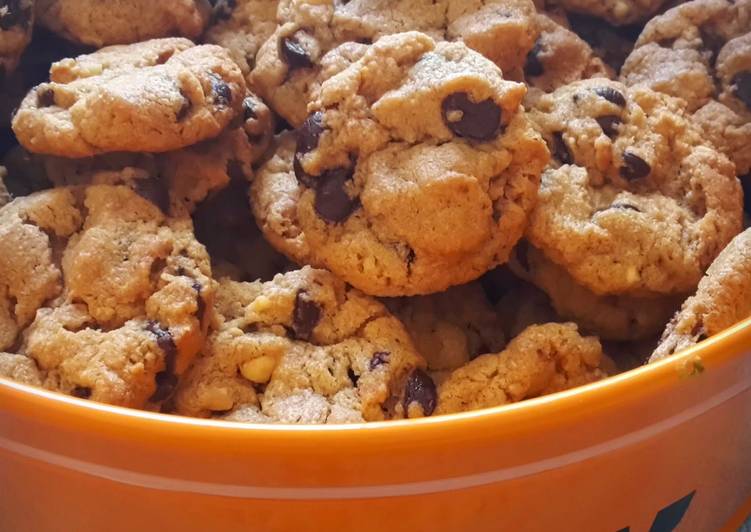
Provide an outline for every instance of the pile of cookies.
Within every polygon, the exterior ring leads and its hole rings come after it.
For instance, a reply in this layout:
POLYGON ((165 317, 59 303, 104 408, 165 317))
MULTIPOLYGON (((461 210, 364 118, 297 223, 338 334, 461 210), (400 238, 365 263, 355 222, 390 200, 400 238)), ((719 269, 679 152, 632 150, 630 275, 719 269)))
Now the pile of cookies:
POLYGON ((751 174, 751 0, 235 0, 99 1, 89 0, 13 0, 0 4, 0 376, 82 398, 161 412, 246 422, 339 423, 411 418, 496 406, 571 388, 671 355, 751 315, 751 230, 744 231, 744 193, 751 174))

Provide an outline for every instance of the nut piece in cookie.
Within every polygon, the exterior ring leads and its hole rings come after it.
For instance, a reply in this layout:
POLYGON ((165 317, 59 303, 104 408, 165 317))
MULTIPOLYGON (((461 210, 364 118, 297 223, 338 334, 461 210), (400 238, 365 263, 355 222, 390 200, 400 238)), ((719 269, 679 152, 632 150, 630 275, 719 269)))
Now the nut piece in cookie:
POLYGON ((388 296, 426 294, 473 280, 494 266, 506 261, 514 244, 521 237, 536 196, 539 172, 549 159, 545 145, 529 123, 520 104, 526 88, 521 84, 504 80, 499 69, 490 61, 460 43, 437 43, 425 34, 411 32, 384 37, 369 47, 360 59, 323 83, 310 107, 310 115, 298 132, 295 146, 289 137, 281 138, 275 156, 260 169, 252 187, 252 206, 260 227, 272 244, 295 261, 326 267, 367 294, 388 296))
POLYGON ((601 345, 596 337, 581 337, 574 323, 557 324, 532 325, 512 340, 501 353, 482 355, 452 373, 439 387, 436 414, 446 414, 502 405, 552 393, 599 380, 607 375, 599 368, 603 357, 601 345))
POLYGON ((220 283, 215 308, 217 321, 200 357, 176 392, 176 413, 197 416, 221 416, 228 419, 286 423, 336 423, 369 421, 430 415, 436 406, 435 386, 423 370, 425 363, 418 354, 402 324, 377 301, 348 286, 327 271, 306 268, 278 275, 270 282, 241 283, 225 280, 220 283))
POLYGON ((225 49, 212 45, 190 46, 190 42, 184 39, 166 39, 108 48, 54 65, 51 70, 52 81, 38 86, 26 96, 13 120, 13 129, 20 142, 28 151, 68 157, 84 157, 112 151, 159 152, 177 149, 218 135, 241 111, 246 88, 242 74, 225 49))
POLYGON ((203 247, 194 239, 190 220, 166 218, 155 206, 124 186, 61 187, 17 199, 0 209, 0 350, 27 356, 36 363, 43 386, 77 396, 119 405, 141 407, 149 400, 157 403, 170 395, 176 383, 202 345, 208 324, 214 289, 208 257, 203 247))

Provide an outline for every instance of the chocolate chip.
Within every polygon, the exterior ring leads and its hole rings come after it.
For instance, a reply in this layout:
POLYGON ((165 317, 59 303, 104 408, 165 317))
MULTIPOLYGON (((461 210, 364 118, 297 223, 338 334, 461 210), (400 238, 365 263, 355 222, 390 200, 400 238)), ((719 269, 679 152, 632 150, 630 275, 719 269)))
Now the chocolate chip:
POLYGON ((293 321, 292 326, 295 337, 302 340, 309 340, 315 327, 321 319, 321 308, 315 301, 311 300, 305 290, 299 290, 296 295, 293 313, 293 321))
POLYGON ((486 99, 478 103, 473 102, 465 91, 448 95, 442 102, 442 115, 445 124, 453 133, 461 137, 465 137, 475 140, 490 140, 496 137, 500 131, 502 110, 492 99, 486 99))
POLYGON ((524 72, 526 76, 534 77, 541 76, 544 72, 544 66, 540 60, 540 55, 543 50, 540 40, 538 39, 532 48, 527 54, 524 67, 524 72))
POLYGON ((225 20, 230 18, 234 9, 236 8, 236 0, 209 0, 213 7, 212 18, 213 22, 220 20, 225 20))
POLYGON ((280 40, 279 47, 283 59, 288 66, 290 70, 300 69, 313 67, 314 64, 307 51, 293 35, 288 37, 284 37, 280 40))
POLYGON ((19 26, 23 28, 28 28, 31 20, 32 10, 33 3, 29 2, 27 7, 24 7, 21 0, 5 0, 0 3, 0 30, 10 30, 15 26, 19 26))
MULTIPOLYGON (((174 376, 175 366, 175 361, 177 354, 177 348, 172 335, 169 329, 162 328, 160 324, 154 321, 149 321, 146 326, 146 330, 154 335, 156 339, 157 346, 163 351, 165 359, 165 369, 157 375, 164 374, 158 378, 164 382, 171 382, 171 376, 174 376)), ((161 392, 158 388, 155 395, 161 392)), ((164 398, 158 399, 163 400, 164 398)))
POLYGON ((355 209, 357 202, 348 195, 345 189, 345 185, 352 179, 352 170, 349 168, 335 168, 325 172, 320 176, 316 177, 316 193, 314 207, 318 215, 325 220, 329 222, 336 223, 346 220, 355 209))
POLYGON ((221 106, 228 106, 231 104, 233 95, 230 86, 219 76, 213 73, 209 73, 209 78, 214 101, 215 104, 221 106))
POLYGON ((573 156, 565 142, 562 132, 555 132, 553 135, 553 142, 552 151, 554 156, 563 164, 572 164, 574 160, 573 156))
POLYGON ((159 177, 153 177, 136 180, 135 188, 135 192, 142 197, 155 205, 165 214, 169 213, 170 201, 168 188, 163 180, 159 177))
POLYGON ((155 377, 156 389, 150 398, 150 401, 155 402, 160 402, 171 397, 177 385, 177 378, 174 374, 167 371, 161 371, 155 377))
POLYGON ((354 371, 352 368, 348 368, 347 373, 350 380, 355 387, 358 383, 359 377, 354 371))
POLYGON ((623 159, 624 165, 620 169, 620 174, 624 179, 631 180, 642 178, 647 176, 651 171, 650 165, 640 157, 633 153, 626 150, 623 154, 623 159))
POLYGON ((86 399, 90 398, 92 394, 91 388, 87 387, 79 386, 75 386, 70 393, 74 396, 79 398, 86 399))
POLYGON ((747 108, 751 109, 751 71, 743 71, 736 74, 733 78, 733 84, 734 86, 733 91, 736 97, 743 101, 747 108))
POLYGON ((199 322, 203 322, 204 317, 206 309, 206 303, 201 293, 203 288, 201 284, 197 280, 192 284, 192 288, 197 292, 197 317, 199 322))
POLYGON ((296 149, 297 153, 304 154, 314 150, 318 145, 320 137, 324 130, 323 123, 323 114, 318 111, 309 115, 297 131, 296 134, 297 142, 296 149))
POLYGON ((37 89, 37 105, 40 107, 50 107, 55 105, 55 95, 53 90, 54 89, 47 87, 37 89))
POLYGON ((258 118, 256 110, 256 106, 253 98, 245 98, 242 105, 244 118, 246 121, 252 119, 254 120, 258 118))
POLYGON ((619 91, 611 87, 604 86, 602 87, 598 87, 594 89, 596 94, 617 105, 623 107, 626 105, 626 100, 624 95, 619 91))
POLYGON ((596 120, 605 134, 609 137, 614 137, 618 133, 618 127, 622 122, 619 116, 613 115, 604 115, 606 116, 597 117, 596 120))
POLYGON ((409 376, 405 388, 405 393, 403 403, 405 414, 409 412, 409 406, 414 402, 418 403, 422 408, 423 414, 427 416, 431 415, 435 409, 437 401, 437 397, 436 386, 428 374, 420 369, 414 369, 409 376))
POLYGON ((374 353, 369 363, 369 369, 372 371, 381 366, 389 362, 390 352, 380 351, 375 353, 374 353))

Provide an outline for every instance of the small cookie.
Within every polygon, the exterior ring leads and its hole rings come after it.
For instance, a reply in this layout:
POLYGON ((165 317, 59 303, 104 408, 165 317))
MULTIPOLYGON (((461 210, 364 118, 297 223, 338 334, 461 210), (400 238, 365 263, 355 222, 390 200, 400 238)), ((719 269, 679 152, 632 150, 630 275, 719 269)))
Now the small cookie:
POLYGON ((26 96, 13 120, 13 129, 22 145, 30 151, 67 157, 84 157, 112 151, 159 152, 177 149, 218 135, 240 111, 245 93, 245 84, 241 72, 224 49, 212 44, 183 48, 187 42, 183 39, 169 39, 166 44, 161 40, 103 49, 90 55, 77 58, 72 65, 67 62, 65 68, 51 67, 52 78, 66 81, 40 84, 26 96), (159 54, 142 55, 149 47, 161 50, 159 54))
POLYGON ((44 387, 103 402, 136 407, 168 397, 178 375, 184 372, 203 343, 214 291, 208 257, 203 247, 194 240, 190 220, 166 218, 157 208, 124 186, 61 187, 15 200, 0 210, 0 350, 24 355, 36 361, 44 387))
POLYGON ((173 36, 181 36, 193 39, 200 36, 208 22, 211 9, 210 3, 206 0, 124 0, 112 1, 90 0, 37 0, 36 14, 40 25, 70 40, 97 47, 101 47, 114 44, 129 44, 150 39, 173 36))
POLYGON ((421 354, 425 357, 430 371, 442 371, 456 369, 483 353, 500 351, 505 344, 505 340, 502 322, 487 298, 479 282, 474 282, 469 284, 450 288, 444 292, 423 296, 388 299, 383 301, 394 315, 401 320, 421 354))
POLYGON ((588 14, 605 20, 614 25, 625 25, 645 20, 657 12, 665 0, 557 0, 557 3, 562 7, 573 12, 588 14))
POLYGON ((686 300, 680 310, 668 324, 658 345, 648 361, 654 362, 687 348, 726 329, 751 315, 751 229, 748 229, 732 240, 712 264, 701 281, 695 294, 686 300))
POLYGON ((528 239, 550 259, 565 269, 575 281, 598 295, 620 294, 641 295, 686 293, 694 290, 704 271, 722 249, 741 229, 742 195, 733 164, 703 139, 700 130, 692 125, 680 100, 640 87, 627 88, 620 83, 604 79, 593 79, 575 82, 541 98, 529 115, 546 138, 552 153, 551 163, 543 173, 538 202, 527 230, 528 239))
POLYGON ((747 149, 751 141, 751 0, 693 0, 672 9, 650 21, 645 27, 621 72, 621 80, 628 85, 642 84, 661 92, 682 98, 686 101, 695 122, 703 128, 707 137, 735 162, 739 176, 751 170, 751 151, 747 149))
POLYGON ((574 323, 556 324, 551 323, 527 328, 509 343, 505 350, 496 354, 484 354, 458 369, 439 387, 436 414, 446 414, 502 405, 552 393, 599 380, 607 376, 600 368, 602 353, 601 345, 596 337, 581 337, 574 323))
POLYGON ((535 199, 539 171, 549 158, 543 142, 530 126, 520 104, 526 88, 521 84, 504 80, 495 64, 460 43, 437 42, 422 33, 410 32, 381 38, 356 62, 322 84, 317 99, 310 104, 311 114, 297 134, 296 150, 289 138, 281 139, 276 155, 259 171, 252 188, 252 205, 259 225, 271 244, 297 262, 323 266, 368 294, 388 296, 427 294, 471 281, 507 259, 511 249, 522 233, 535 199))
POLYGON ((34 22, 34 0, 6 0, 0 4, 0 87, 6 76, 15 70, 21 54, 29 43, 31 39, 34 22))
POLYGON ((220 0, 215 2, 211 24, 207 29, 203 38, 204 42, 220 45, 229 50, 231 56, 241 69, 246 77, 254 67, 256 55, 260 47, 272 34, 277 27, 276 16, 279 0, 220 0))
POLYGON ((271 282, 241 283, 225 280, 220 283, 216 303, 217 321, 201 356, 179 386, 175 402, 177 414, 198 416, 226 416, 230 419, 247 419, 250 411, 257 418, 279 423, 345 423, 430 415, 435 407, 435 387, 423 370, 424 364, 403 327, 379 302, 351 288, 328 272, 307 267, 300 270, 278 275, 271 282))
POLYGON ((547 293, 556 312, 564 319, 574 321, 585 331, 606 340, 629 341, 650 338, 659 333, 683 300, 683 295, 655 297, 644 297, 621 295, 598 296, 586 288, 576 283, 565 270, 548 259, 538 250, 522 241, 517 247, 510 265, 515 272, 547 293))

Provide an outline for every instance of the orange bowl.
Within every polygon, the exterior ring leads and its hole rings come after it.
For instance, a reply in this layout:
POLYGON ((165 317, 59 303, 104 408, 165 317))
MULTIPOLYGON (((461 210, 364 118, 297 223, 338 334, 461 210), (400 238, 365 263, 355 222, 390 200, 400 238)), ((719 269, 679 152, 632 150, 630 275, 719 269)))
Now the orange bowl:
POLYGON ((93 403, 0 379, 0 530, 254 530, 462 531, 471 530, 671 530, 680 521, 680 530, 710 531, 726 525, 751 494, 751 323, 751 318, 677 356, 580 388, 503 407, 426 419, 337 426, 290 426, 242 424, 168 416, 93 403))

